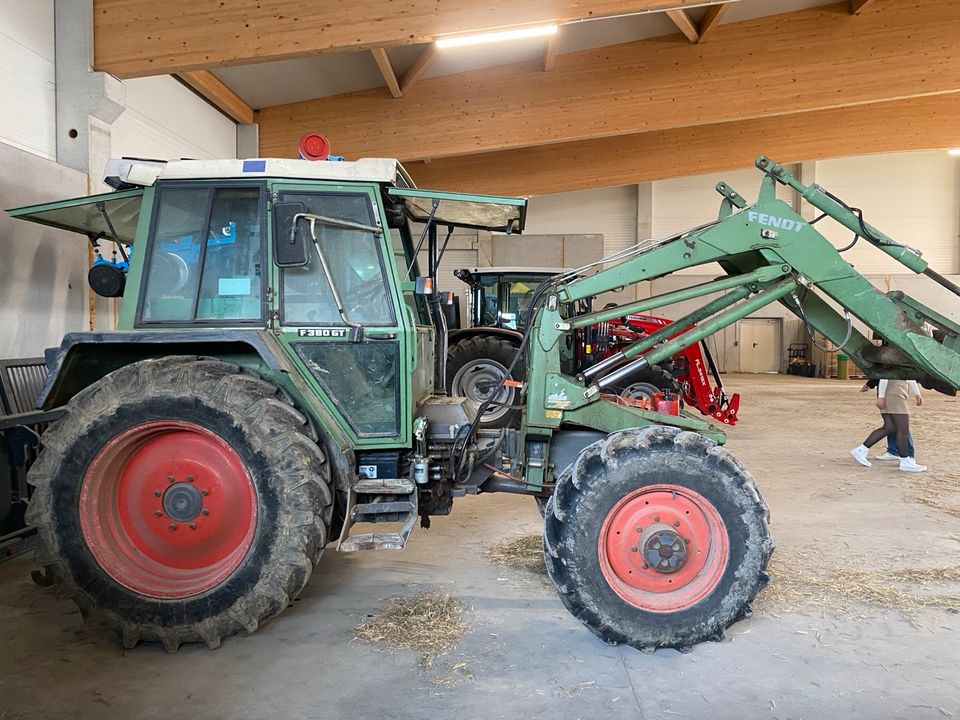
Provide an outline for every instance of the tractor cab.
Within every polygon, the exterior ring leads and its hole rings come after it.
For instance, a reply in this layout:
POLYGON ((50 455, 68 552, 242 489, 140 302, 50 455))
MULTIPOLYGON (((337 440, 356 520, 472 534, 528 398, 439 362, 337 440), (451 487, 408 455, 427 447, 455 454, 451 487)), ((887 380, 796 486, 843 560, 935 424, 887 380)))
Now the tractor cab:
POLYGON ((443 251, 438 239, 462 227, 513 233, 522 232, 526 200, 417 189, 401 165, 391 158, 317 162, 271 158, 254 160, 110 161, 104 180, 115 192, 11 210, 10 215, 86 235, 97 256, 87 276, 97 294, 119 300, 116 333, 68 333, 40 400, 46 408, 61 404, 104 372, 156 354, 199 343, 213 354, 228 353, 296 382, 318 422, 335 426, 344 444, 360 449, 409 448, 420 407, 443 382, 443 367, 434 362, 446 346, 436 291, 436 264, 443 251), (430 267, 421 274, 416 256, 429 246, 430 267))
POLYGON ((542 282, 567 270, 558 268, 491 267, 470 269, 462 268, 454 271, 454 275, 470 287, 470 327, 490 327, 505 328, 522 333, 525 329, 529 304, 535 290, 542 282))

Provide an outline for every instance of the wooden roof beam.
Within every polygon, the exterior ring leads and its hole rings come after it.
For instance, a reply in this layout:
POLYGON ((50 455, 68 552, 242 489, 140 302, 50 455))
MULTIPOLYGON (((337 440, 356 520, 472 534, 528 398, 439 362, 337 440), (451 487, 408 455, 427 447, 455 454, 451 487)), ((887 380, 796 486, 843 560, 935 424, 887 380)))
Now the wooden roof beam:
POLYGON ((371 52, 381 74, 389 91, 394 98, 400 98, 402 94, 394 69, 385 48, 373 48, 371 52))
MULTIPOLYGON (((783 163, 874 153, 893 152, 960 146, 960 129, 953 120, 960 114, 960 94, 951 94, 742 121, 497 152, 438 159, 429 163, 406 163, 406 168, 419 186, 471 192, 513 195, 536 195, 646 182, 667 178, 751 167, 760 152, 783 163)), ((751 197, 756 187, 737 188, 751 197)))
POLYGON ((698 29, 698 38, 696 42, 702 42, 706 36, 716 28, 721 22, 723 17, 730 8, 731 2, 721 4, 711 5, 702 19, 698 29))
POLYGON ((554 69, 556 61, 557 50, 559 42, 559 27, 557 32, 549 36, 546 44, 543 63, 543 70, 546 72, 554 69))
POLYGON ((254 112, 252 108, 209 71, 203 70, 180 72, 176 77, 196 92, 223 113, 239 124, 248 125, 254 123, 254 112))
POLYGON ((420 53, 404 74, 400 82, 400 92, 404 95, 408 93, 418 82, 433 63, 436 58, 438 50, 436 43, 429 43, 420 53))
POLYGON ((540 64, 527 62, 420 80, 413 94, 404 98, 402 113, 381 88, 260 109, 258 116, 262 156, 288 156, 302 134, 320 122, 337 149, 348 157, 398 157, 406 161, 427 157, 438 158, 710 124, 872 103, 900 98, 960 92, 960 65, 956 61, 956 37, 960 36, 960 3, 955 0, 925 0, 924 4, 883 2, 884 13, 869 12, 857 17, 857 32, 851 34, 846 2, 729 24, 694 53, 674 35, 570 53, 549 73, 542 72, 540 64), (382 132, 385 113, 390 113, 390 133, 382 132), (823 67, 843 67, 844 73, 823 73, 823 67))
POLYGON ((695 43, 699 41, 700 34, 696 25, 695 25, 686 11, 682 9, 676 9, 665 11, 668 17, 687 38, 691 43, 695 43))
POLYGON ((319 53, 427 43, 445 35, 484 32, 534 25, 554 24, 696 6, 704 0, 392 0, 353 0, 349 2, 307 2, 300 0, 108 0, 93 0, 95 68, 123 79, 213 67, 305 57, 319 53))
POLYGON ((849 0, 849 13, 852 15, 859 13, 874 2, 874 0, 849 0))

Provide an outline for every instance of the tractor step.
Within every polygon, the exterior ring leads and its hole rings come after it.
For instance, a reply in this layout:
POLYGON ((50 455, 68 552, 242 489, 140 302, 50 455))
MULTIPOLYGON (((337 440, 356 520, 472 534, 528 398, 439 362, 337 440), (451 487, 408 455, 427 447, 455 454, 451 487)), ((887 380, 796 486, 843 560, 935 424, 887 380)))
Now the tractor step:
POLYGON ((338 550, 342 552, 351 552, 365 550, 385 549, 390 550, 400 550, 404 549, 409 533, 397 532, 399 533, 366 533, 348 537, 340 542, 338 550))
POLYGON ((351 515, 354 521, 382 522, 387 521, 395 521, 399 518, 394 518, 382 519, 382 516, 390 516, 399 514, 406 515, 414 510, 415 506, 411 503, 407 501, 396 501, 392 502, 383 502, 358 504, 354 506, 351 515))
POLYGON ((344 552, 379 549, 403 550, 416 522, 418 514, 417 489, 413 481, 402 478, 384 478, 378 479, 358 478, 348 492, 346 518, 339 540, 337 550, 344 552), (350 535, 351 528, 359 523, 377 523, 395 522, 404 523, 398 532, 378 532, 350 535), (368 502, 357 502, 360 496, 368 502))
POLYGON ((387 494, 406 495, 414 492, 415 488, 415 484, 412 480, 401 478, 359 478, 354 484, 354 489, 357 494, 368 494, 383 495, 387 494))

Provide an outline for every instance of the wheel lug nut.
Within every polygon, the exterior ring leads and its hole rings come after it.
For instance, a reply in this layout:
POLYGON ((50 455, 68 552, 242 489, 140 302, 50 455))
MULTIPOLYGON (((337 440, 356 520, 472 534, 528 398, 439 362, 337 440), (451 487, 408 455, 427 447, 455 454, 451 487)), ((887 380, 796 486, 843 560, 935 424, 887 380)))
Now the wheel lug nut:
POLYGON ((643 563, 642 568, 645 569, 649 569, 649 565, 647 563, 643 563))
POLYGON ((673 522, 674 527, 678 527, 680 526, 680 522, 681 521, 677 520, 673 522))
POLYGON ((189 527, 191 530, 195 530, 196 529, 196 525, 195 523, 191 523, 190 522, 189 527))
POLYGON ((154 494, 155 497, 160 497, 162 493, 161 492, 160 490, 155 490, 153 494, 154 494))
POLYGON ((209 509, 204 508, 201 513, 205 516, 209 515, 210 513, 209 509))
POLYGON ((175 531, 177 528, 177 527, 176 523, 170 523, 168 527, 171 531, 175 531))
POLYGON ((209 491, 208 489, 202 489, 201 492, 201 494, 205 496, 208 495, 209 491))
POLYGON ((643 526, 637 526, 635 531, 638 533, 641 533, 643 528, 641 527, 643 526))
POLYGON ((659 515, 655 515, 653 519, 655 523, 656 522, 660 522, 660 517, 659 515))
POLYGON ((194 476, 190 475, 187 475, 186 478, 187 482, 192 483, 194 482, 194 476))
POLYGON ((630 548, 631 552, 638 552, 638 548, 637 546, 633 546, 630 548))
POLYGON ((172 484, 173 483, 175 482, 175 477, 172 475, 168 475, 166 479, 167 479, 167 482, 172 484))
POLYGON ((689 545, 691 541, 689 538, 685 538, 683 539, 685 544, 689 545))
POLYGON ((156 517, 162 517, 163 514, 161 510, 157 509, 154 513, 156 517))

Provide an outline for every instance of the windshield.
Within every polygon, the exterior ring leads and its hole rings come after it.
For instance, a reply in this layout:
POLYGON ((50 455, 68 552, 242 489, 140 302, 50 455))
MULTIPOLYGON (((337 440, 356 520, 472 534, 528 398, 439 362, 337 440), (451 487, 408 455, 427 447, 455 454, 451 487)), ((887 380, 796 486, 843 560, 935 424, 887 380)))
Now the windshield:
MULTIPOLYGON (((393 309, 389 300, 379 245, 379 234, 360 228, 340 226, 317 220, 314 225, 315 237, 349 321, 369 325, 392 325, 394 321, 393 309)), ((343 324, 332 289, 315 248, 310 248, 308 265, 283 269, 283 322, 287 325, 343 324)), ((285 192, 280 195, 284 203, 293 202, 302 203, 306 213, 337 221, 372 227, 375 222, 374 209, 367 194, 285 192)))

